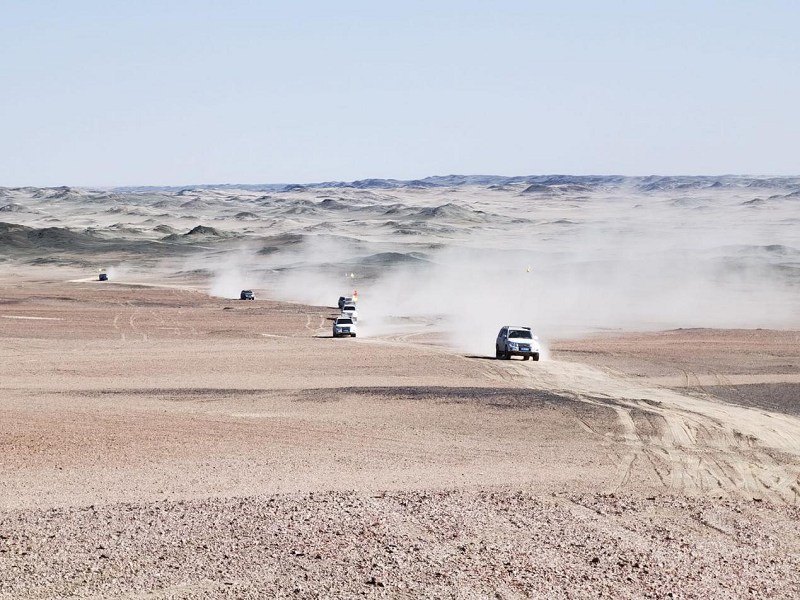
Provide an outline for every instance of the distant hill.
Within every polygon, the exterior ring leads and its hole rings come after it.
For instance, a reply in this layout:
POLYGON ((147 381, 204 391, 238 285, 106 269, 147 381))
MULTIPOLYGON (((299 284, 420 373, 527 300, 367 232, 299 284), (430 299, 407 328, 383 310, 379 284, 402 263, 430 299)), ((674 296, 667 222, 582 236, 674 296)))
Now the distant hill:
MULTIPOLYGON (((705 176, 655 176, 589 175, 565 175, 561 174, 508 176, 490 175, 461 175, 453 174, 431 176, 420 179, 408 180, 373 178, 351 181, 329 181, 313 183, 242 184, 208 184, 179 187, 171 186, 148 186, 115 188, 116 192, 160 192, 165 191, 186 195, 205 189, 262 191, 267 192, 304 191, 318 189, 346 188, 357 189, 388 189, 441 188, 469 186, 481 186, 492 188, 515 185, 536 186, 527 193, 559 186, 579 186, 587 188, 627 186, 644 191, 741 188, 755 188, 784 189, 788 191, 800 190, 800 177, 764 177, 737 175, 705 176)), ((57 194, 74 193, 74 188, 55 188, 57 194)))
POLYGON ((32 208, 26 207, 20 204, 16 203, 10 203, 1 207, 0 208, 0 212, 28 213, 37 214, 41 214, 41 211, 32 208))

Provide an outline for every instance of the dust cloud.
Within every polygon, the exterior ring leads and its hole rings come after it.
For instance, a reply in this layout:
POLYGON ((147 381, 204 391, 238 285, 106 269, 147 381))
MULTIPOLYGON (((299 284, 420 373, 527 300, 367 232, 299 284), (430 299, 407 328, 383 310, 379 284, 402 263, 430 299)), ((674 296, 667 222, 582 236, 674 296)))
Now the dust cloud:
POLYGON ((524 230, 500 236, 495 232, 472 231, 470 246, 453 244, 425 251, 422 259, 406 264, 393 255, 366 262, 370 246, 354 250, 351 241, 310 236, 299 247, 267 258, 240 255, 213 280, 212 293, 230 279, 248 281, 237 274, 236 265, 248 264, 249 272, 261 272, 264 291, 278 299, 334 307, 338 297, 359 289, 359 331, 362 336, 392 335, 412 331, 442 332, 459 351, 485 354, 492 353, 495 335, 502 325, 530 325, 543 341, 609 330, 653 330, 700 327, 749 328, 778 328, 798 325, 800 289, 788 263, 797 259, 790 246, 776 246, 772 235, 762 236, 697 215, 692 219, 659 220, 630 218, 623 228, 612 222, 619 215, 608 215, 609 222, 590 222, 577 226, 562 222, 565 231, 546 235, 524 230))

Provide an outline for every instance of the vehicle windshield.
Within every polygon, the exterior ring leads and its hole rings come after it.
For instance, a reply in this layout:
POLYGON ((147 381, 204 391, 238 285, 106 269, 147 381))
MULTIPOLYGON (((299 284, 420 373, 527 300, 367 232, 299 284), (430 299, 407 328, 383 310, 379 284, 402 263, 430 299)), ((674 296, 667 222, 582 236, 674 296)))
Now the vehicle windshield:
POLYGON ((343 310, 348 311, 354 311, 356 310, 354 306, 345 306, 343 310))
POLYGON ((508 336, 510 338, 532 339, 532 335, 530 331, 524 330, 510 330, 508 336))
POLYGON ((340 319, 338 320, 337 321, 337 325, 350 325, 352 324, 352 320, 350 319, 340 319))

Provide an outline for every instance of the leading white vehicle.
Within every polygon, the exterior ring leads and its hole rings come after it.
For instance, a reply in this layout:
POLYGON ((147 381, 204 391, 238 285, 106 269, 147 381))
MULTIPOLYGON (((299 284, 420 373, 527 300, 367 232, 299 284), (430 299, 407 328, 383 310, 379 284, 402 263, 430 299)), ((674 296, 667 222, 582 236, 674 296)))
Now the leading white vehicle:
POLYGON ((351 303, 345 303, 342 307, 341 312, 341 316, 351 318, 354 323, 356 323, 358 319, 357 308, 356 310, 355 304, 351 303))
POLYGON ((514 326, 505 326, 499 331, 496 341, 496 358, 501 359, 509 359, 513 356, 520 356, 525 360, 531 358, 535 361, 539 361, 540 351, 538 337, 532 334, 530 327, 514 326))
POLYGON ((356 329, 356 323, 349 317, 341 316, 336 318, 333 325, 333 337, 340 337, 345 336, 356 337, 357 334, 356 329))

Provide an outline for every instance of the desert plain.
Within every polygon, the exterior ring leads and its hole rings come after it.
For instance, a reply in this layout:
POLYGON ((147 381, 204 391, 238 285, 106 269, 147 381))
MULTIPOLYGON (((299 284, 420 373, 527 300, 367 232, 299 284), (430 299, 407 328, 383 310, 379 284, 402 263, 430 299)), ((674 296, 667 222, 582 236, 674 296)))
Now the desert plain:
POLYGON ((553 177, 458 177, 298 185, 120 189, 0 188, 0 598, 372 598, 794 598, 800 593, 800 180, 789 178, 593 178, 553 177), (507 324, 531 326, 541 339, 542 361, 495 360, 494 335, 507 324), (358 290, 358 338, 332 339, 337 297, 358 290), (238 300, 241 289, 254 289, 256 301, 238 300))

